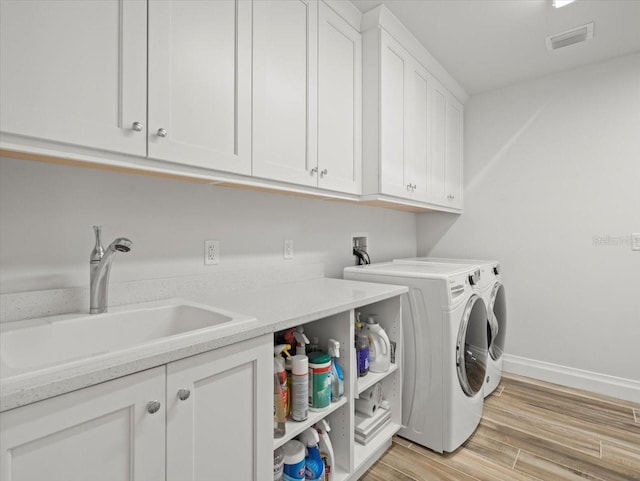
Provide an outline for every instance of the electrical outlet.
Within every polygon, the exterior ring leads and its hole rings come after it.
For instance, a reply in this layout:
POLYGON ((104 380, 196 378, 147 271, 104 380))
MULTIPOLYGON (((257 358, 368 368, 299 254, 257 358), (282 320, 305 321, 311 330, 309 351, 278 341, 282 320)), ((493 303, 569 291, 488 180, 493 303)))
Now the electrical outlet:
POLYGON ((293 259, 294 255, 293 248, 293 240, 284 240, 284 254, 283 252, 284 259, 293 259))
POLYGON ((215 265, 219 264, 219 240, 205 240, 204 247, 204 265, 215 265))
POLYGON ((640 233, 633 233, 631 234, 632 244, 632 250, 636 251, 640 251, 640 233))

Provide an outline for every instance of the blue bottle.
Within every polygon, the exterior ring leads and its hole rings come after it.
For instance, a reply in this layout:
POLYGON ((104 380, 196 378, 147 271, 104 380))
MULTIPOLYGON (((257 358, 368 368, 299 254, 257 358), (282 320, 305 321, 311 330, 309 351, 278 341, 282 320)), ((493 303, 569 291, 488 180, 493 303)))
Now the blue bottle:
POLYGON ((336 402, 344 396, 344 376, 343 371, 338 362, 338 358, 340 357, 340 343, 334 339, 328 339, 328 352, 331 357, 331 402, 336 402))
POLYGON ((307 454, 305 458, 305 481, 324 481, 325 477, 324 468, 324 463, 318 446, 320 439, 317 431, 311 427, 302 432, 298 439, 306 446, 307 454))

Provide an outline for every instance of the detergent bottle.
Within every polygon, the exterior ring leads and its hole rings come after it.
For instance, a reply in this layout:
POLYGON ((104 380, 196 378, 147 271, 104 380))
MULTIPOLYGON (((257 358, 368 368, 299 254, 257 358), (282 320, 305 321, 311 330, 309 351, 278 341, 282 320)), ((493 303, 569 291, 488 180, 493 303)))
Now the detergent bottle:
POLYGON ((357 373, 358 377, 364 377, 369 371, 369 352, 370 346, 368 337, 364 332, 362 323, 360 319, 360 312, 356 313, 355 332, 355 343, 357 367, 357 373))
POLYGON ((338 358, 340 357, 340 343, 334 339, 328 339, 328 352, 331 357, 331 402, 336 402, 344 396, 344 376, 342 368, 338 362, 338 358))
POLYGON ((377 320, 377 316, 374 314, 368 316, 367 321, 364 327, 364 330, 369 339, 369 371, 381 373, 389 371, 390 365, 390 360, 391 352, 390 341, 386 333, 377 320))
POLYGON ((320 454, 320 450, 318 444, 321 441, 318 433, 314 428, 308 428, 299 435, 298 439, 306 446, 305 467, 305 481, 325 481, 324 463, 320 454))
POLYGON ((328 434, 330 427, 326 419, 323 419, 315 424, 314 428, 318 433, 319 437, 319 441, 318 445, 321 457, 324 463, 325 476, 324 481, 333 481, 334 453, 331 441, 328 434))

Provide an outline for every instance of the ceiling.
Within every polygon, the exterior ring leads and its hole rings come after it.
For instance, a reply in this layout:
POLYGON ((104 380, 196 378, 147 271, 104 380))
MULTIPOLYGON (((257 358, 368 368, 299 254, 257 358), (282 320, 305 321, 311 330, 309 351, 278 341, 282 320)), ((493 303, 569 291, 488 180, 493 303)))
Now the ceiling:
POLYGON ((592 63, 640 51, 640 0, 580 0, 559 9, 552 7, 551 0, 351 0, 363 13, 383 3, 428 50, 470 95, 592 63), (595 22, 594 37, 586 42, 550 52, 546 49, 544 38, 590 22, 595 22))

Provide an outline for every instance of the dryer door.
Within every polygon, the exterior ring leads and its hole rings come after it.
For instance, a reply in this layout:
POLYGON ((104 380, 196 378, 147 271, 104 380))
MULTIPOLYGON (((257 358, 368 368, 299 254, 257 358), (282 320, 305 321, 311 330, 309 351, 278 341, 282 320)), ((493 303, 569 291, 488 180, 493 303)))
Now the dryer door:
POLYGON ((489 308, 489 326, 490 330, 489 347, 489 354, 493 360, 497 360, 503 355, 505 341, 507 320, 505 291, 504 287, 500 282, 496 282, 492 289, 489 308))
POLYGON ((458 377, 461 386, 466 395, 471 397, 478 393, 483 387, 486 372, 487 354, 487 312, 485 303, 480 297, 474 294, 470 298, 464 310, 459 329, 456 348, 456 361, 458 377))

